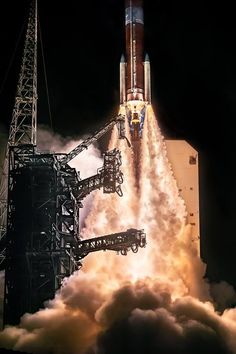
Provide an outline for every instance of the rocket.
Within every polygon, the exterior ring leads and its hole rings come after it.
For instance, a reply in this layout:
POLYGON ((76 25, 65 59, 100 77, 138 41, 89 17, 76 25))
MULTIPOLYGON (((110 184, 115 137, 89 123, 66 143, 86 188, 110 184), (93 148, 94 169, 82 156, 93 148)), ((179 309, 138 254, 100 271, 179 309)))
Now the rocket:
MULTIPOLYGON (((142 0, 125 0, 125 32, 126 36, 125 47, 125 55, 121 55, 120 68, 120 111, 125 113, 129 124, 131 135, 131 143, 133 150, 133 154, 136 176, 138 182, 140 174, 140 149, 144 122, 147 117, 146 113, 148 107, 151 103, 151 73, 149 57, 144 51, 143 41, 144 35, 144 28, 142 0)), ((184 140, 165 140, 166 151, 175 179, 176 179, 180 195, 185 203, 187 213, 186 220, 187 224, 191 225, 191 239, 197 242, 198 253, 200 256, 200 246, 199 242, 200 228, 199 189, 198 164, 198 152, 189 143, 184 140)), ((137 183, 137 188, 139 188, 139 183, 137 183)))
POLYGON ((121 106, 125 106, 130 128, 131 136, 133 141, 137 141, 141 138, 145 115, 147 105, 151 103, 151 93, 150 62, 147 53, 144 58, 143 42, 144 34, 144 26, 143 15, 142 0, 125 0, 125 35, 126 39, 125 58, 122 54, 120 64, 120 102, 121 106))

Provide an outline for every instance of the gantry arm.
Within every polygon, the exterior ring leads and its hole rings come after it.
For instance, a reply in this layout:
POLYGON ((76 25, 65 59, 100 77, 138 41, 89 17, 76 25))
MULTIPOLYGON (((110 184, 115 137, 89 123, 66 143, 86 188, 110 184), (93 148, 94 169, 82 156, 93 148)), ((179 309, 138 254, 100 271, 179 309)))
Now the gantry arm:
POLYGON ((125 134, 124 127, 125 116, 120 114, 113 118, 112 120, 105 124, 105 126, 97 131, 91 136, 89 137, 80 144, 77 146, 70 152, 64 156, 60 159, 61 164, 66 164, 76 157, 81 152, 86 149, 93 143, 110 130, 117 124, 118 126, 119 134, 119 138, 125 138, 125 134))
POLYGON ((121 155, 119 150, 115 149, 109 151, 104 154, 104 164, 102 168, 97 171, 99 172, 95 175, 85 179, 78 182, 74 191, 74 193, 77 199, 81 200, 87 196, 91 192, 97 189, 103 188, 103 193, 112 193, 117 192, 118 196, 122 196, 122 191, 120 186, 123 182, 123 175, 120 170, 121 162, 121 155))
POLYGON ((140 246, 142 248, 146 246, 146 236, 143 230, 132 229, 128 229, 126 232, 122 232, 98 237, 81 241, 78 242, 77 250, 76 253, 79 259, 81 259, 88 255, 89 253, 104 250, 109 250, 116 251, 122 254, 122 255, 126 255, 129 250, 132 250, 135 254, 140 246))

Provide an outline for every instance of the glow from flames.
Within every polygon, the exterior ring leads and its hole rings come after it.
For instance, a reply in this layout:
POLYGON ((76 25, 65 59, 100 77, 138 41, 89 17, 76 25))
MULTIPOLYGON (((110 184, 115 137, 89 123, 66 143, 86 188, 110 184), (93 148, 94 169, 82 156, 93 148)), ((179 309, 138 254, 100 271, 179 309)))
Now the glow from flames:
MULTIPOLYGON (((117 288, 125 281, 144 279, 148 282, 154 283, 158 279, 168 291, 171 291, 173 298, 188 294, 207 297, 207 291, 201 280, 205 270, 197 254, 197 245, 191 241, 191 227, 186 224, 186 211, 184 202, 179 195, 177 185, 167 157, 165 144, 151 106, 148 105, 141 144, 141 156, 139 168, 139 189, 137 190, 135 182, 135 172, 132 151, 123 140, 118 139, 118 135, 115 128, 112 134, 109 149, 116 147, 122 152, 122 170, 124 174, 124 183, 122 187, 124 196, 121 198, 116 195, 103 195, 99 191, 95 196, 92 208, 85 222, 85 227, 82 231, 83 237, 91 237, 125 230, 131 227, 143 228, 147 236, 147 247, 139 250, 138 254, 129 254, 125 258, 108 251, 104 257, 96 254, 91 254, 84 262, 83 272, 88 273, 92 272, 104 279, 104 292, 109 283, 109 290, 117 288)), ((130 131, 126 121, 126 132, 130 131)))
MULTIPOLYGON (((209 296, 207 284, 202 280, 206 269, 199 257, 197 244, 192 241, 190 225, 186 225, 186 212, 184 203, 179 195, 177 186, 167 157, 165 143, 150 105, 145 120, 141 145, 139 173, 139 188, 136 188, 135 171, 132 153, 124 140, 119 140, 115 128, 112 134, 109 149, 116 147, 121 151, 124 180, 122 187, 124 195, 121 199, 117 194, 104 195, 101 191, 95 193, 92 207, 85 221, 83 232, 84 237, 90 237, 127 230, 129 228, 143 228, 147 236, 147 246, 136 254, 130 253, 124 257, 107 250, 106 254, 96 253, 90 254, 84 261, 83 268, 66 280, 54 299, 47 304, 47 308, 32 314, 24 314, 18 327, 6 327, 0 334, 0 347, 34 353, 74 354, 83 353, 113 353, 148 352, 147 342, 151 343, 152 352, 188 353, 195 349, 198 344, 200 352, 223 353, 236 353, 236 313, 234 309, 226 310, 220 315, 215 312, 209 296), (124 351, 122 332, 128 336, 131 350, 124 351)), ((125 131, 129 131, 128 122, 125 131)), ((226 286, 222 283, 223 288, 227 290, 226 286)), ((231 292, 230 285, 227 292, 231 292)))

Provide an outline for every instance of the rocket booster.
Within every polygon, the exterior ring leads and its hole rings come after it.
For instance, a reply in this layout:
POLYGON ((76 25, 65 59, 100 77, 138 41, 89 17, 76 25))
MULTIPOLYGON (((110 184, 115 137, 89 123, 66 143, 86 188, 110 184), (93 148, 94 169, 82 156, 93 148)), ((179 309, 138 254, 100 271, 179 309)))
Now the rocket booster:
POLYGON ((142 134, 142 130, 145 114, 147 104, 151 104, 150 62, 147 53, 144 60, 143 40, 144 36, 144 26, 143 15, 142 0, 125 0, 125 21, 126 49, 125 53, 126 57, 122 55, 120 63, 120 104, 126 107, 127 114, 129 121, 131 133, 133 140, 137 140, 141 138, 142 134))

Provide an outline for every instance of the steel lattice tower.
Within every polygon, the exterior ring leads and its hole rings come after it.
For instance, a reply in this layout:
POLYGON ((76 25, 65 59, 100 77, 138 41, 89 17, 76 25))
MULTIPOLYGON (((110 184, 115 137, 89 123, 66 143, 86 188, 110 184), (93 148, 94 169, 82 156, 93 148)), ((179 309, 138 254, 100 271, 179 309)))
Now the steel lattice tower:
MULTIPOLYGON (((21 66, 20 74, 19 78, 10 128, 9 136, 3 168, 0 189, 0 239, 5 236, 6 231, 7 211, 7 191, 8 187, 9 157, 9 148, 15 146, 20 146, 26 144, 36 146, 37 122, 37 0, 33 0, 31 4, 29 17, 24 48, 23 60, 21 66)), ((0 254, 0 264, 5 255, 0 254)))
POLYGON ((6 266, 5 303, 5 308, 9 291, 8 287, 9 269, 10 269, 9 262, 5 262, 7 254, 10 248, 6 245, 14 243, 8 238, 7 231, 10 220, 11 224, 12 209, 16 206, 9 202, 9 196, 14 189, 15 179, 13 171, 15 170, 15 163, 19 154, 26 157, 36 145, 37 123, 37 0, 33 0, 31 4, 25 39, 23 57, 16 93, 15 100, 9 132, 9 138, 8 140, 2 174, 0 189, 0 238, 1 242, 0 261, 0 266, 5 269, 5 263, 9 265, 6 266))
POLYGON ((33 0, 31 7, 24 49, 23 59, 17 90, 12 120, 10 128, 9 141, 10 146, 16 146, 29 144, 36 146, 37 120, 37 0, 33 0))
POLYGON ((96 238, 81 240, 79 229, 79 210, 82 206, 82 200, 92 191, 102 188, 104 193, 116 193, 122 197, 120 185, 124 181, 120 170, 121 160, 120 151, 116 149, 104 153, 104 164, 94 176, 81 180, 79 172, 68 164, 71 160, 115 125, 119 124, 119 138, 125 138, 124 131, 124 118, 119 115, 90 137, 67 154, 46 153, 38 152, 36 144, 37 89, 37 0, 32 0, 22 63, 11 124, 5 164, 5 171, 1 189, 3 198, 1 217, 2 235, 0 242, 0 270, 5 270, 4 316, 3 321, 5 325, 14 325, 19 324, 21 316, 27 312, 32 313, 43 307, 45 301, 54 297, 56 290, 61 287, 63 279, 82 267, 81 260, 91 252, 103 250, 110 250, 126 255, 128 250, 135 252, 146 244, 145 237, 142 230, 130 229, 125 232, 102 236, 96 238))

